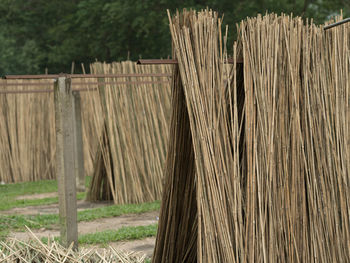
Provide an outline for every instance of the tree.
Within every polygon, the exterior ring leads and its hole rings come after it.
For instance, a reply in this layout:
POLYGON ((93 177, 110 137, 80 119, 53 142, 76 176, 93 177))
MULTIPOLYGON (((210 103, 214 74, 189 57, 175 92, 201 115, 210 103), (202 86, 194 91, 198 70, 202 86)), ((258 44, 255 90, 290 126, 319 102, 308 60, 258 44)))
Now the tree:
POLYGON ((305 18, 314 18, 315 23, 322 23, 338 13, 343 7, 345 16, 350 16, 350 2, 346 0, 181 0, 177 1, 163 0, 79 0, 0 0, 0 74, 25 74, 43 73, 47 66, 50 73, 69 72, 72 61, 88 63, 98 60, 108 62, 129 59, 135 60, 140 57, 147 58, 164 58, 171 55, 171 41, 166 10, 169 9, 173 13, 178 9, 186 8, 201 9, 209 7, 217 11, 224 16, 224 24, 229 25, 229 38, 228 42, 230 46, 236 38, 236 24, 248 16, 255 16, 259 13, 272 12, 299 15, 305 18))

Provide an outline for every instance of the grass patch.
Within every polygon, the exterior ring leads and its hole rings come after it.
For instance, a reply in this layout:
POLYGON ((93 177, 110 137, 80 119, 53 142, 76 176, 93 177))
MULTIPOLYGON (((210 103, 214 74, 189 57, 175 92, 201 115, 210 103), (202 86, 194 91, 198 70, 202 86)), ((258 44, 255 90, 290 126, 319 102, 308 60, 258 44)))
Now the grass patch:
POLYGON ((108 206, 97 208, 86 210, 79 212, 78 213, 78 221, 90 221, 95 220, 101 218, 114 217, 126 214, 138 214, 151 211, 156 211, 160 209, 160 201, 156 201, 152 202, 139 204, 134 204, 116 205, 108 206))
POLYGON ((156 236, 158 224, 154 224, 153 225, 143 226, 127 227, 123 227, 117 230, 110 230, 82 235, 78 239, 79 244, 100 244, 98 243, 106 244, 111 242, 131 240, 144 239, 143 238, 156 236))
MULTIPOLYGON (((25 225, 32 229, 45 228, 49 229, 58 228, 59 222, 59 216, 56 214, 48 214, 44 215, 18 215, 0 216, 0 236, 2 239, 7 236, 9 231, 25 231, 25 225)), ((156 211, 160 209, 160 201, 150 202, 151 203, 136 204, 114 205, 98 208, 90 209, 78 212, 78 222, 83 221, 90 221, 102 218, 119 216, 125 214, 137 214, 146 212, 151 211, 156 211)))
MULTIPOLYGON (((17 208, 31 206, 37 206, 44 205, 57 204, 58 202, 58 197, 49 197, 51 198, 32 199, 14 200, 16 199, 7 200, 7 202, 1 203, 0 206, 0 211, 3 211, 8 210, 13 208, 17 208)), ((82 193, 77 193, 77 200, 82 200, 86 197, 86 193, 82 193)))
MULTIPOLYGON (((24 195, 38 194, 56 192, 58 191, 57 186, 57 180, 40 180, 42 181, 31 182, 27 182, 12 184, 0 185, 0 201, 1 199, 0 207, 0 211, 8 210, 12 208, 19 207, 31 206, 46 205, 51 204, 58 203, 58 198, 56 197, 51 198, 35 199, 20 200, 16 200, 16 197, 24 195)), ((77 193, 77 200, 85 199, 86 193, 77 193)), ((86 187, 88 187, 90 183, 91 177, 87 175, 85 183, 86 187)))
POLYGON ((57 181, 55 180, 41 180, 39 181, 31 182, 27 182, 11 184, 0 185, 0 197, 7 196, 15 197, 16 196, 41 193, 53 192, 57 191, 57 181))
MULTIPOLYGON (((92 233, 87 234, 79 236, 78 239, 79 245, 90 244, 101 244, 106 245, 111 242, 123 241, 143 239, 147 237, 152 237, 156 236, 158 224, 153 224, 146 226, 135 226, 123 227, 117 230, 108 230, 100 232, 92 233)), ((40 239, 45 243, 49 242, 47 238, 40 239)), ((58 237, 53 240, 58 241, 61 239, 58 237)))

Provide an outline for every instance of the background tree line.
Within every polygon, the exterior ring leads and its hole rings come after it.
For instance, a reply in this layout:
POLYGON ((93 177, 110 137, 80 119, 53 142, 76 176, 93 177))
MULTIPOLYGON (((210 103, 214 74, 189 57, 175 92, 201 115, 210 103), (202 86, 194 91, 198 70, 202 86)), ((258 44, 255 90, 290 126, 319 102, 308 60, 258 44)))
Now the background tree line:
POLYGON ((177 9, 187 8, 200 9, 209 7, 224 14, 224 24, 228 24, 231 32, 229 40, 231 44, 235 37, 236 23, 248 16, 254 16, 258 13, 272 12, 281 13, 291 13, 308 18, 314 18, 315 23, 321 23, 337 14, 343 9, 345 17, 350 16, 350 0, 177 0, 60 0, 0 0, 0 74, 29 74, 44 73, 46 67, 50 73, 69 72, 72 61, 88 64, 96 59, 100 61, 113 61, 124 60, 128 58, 135 60, 140 57, 147 58, 163 58, 171 55, 171 46, 166 9, 170 9, 173 13, 177 9))

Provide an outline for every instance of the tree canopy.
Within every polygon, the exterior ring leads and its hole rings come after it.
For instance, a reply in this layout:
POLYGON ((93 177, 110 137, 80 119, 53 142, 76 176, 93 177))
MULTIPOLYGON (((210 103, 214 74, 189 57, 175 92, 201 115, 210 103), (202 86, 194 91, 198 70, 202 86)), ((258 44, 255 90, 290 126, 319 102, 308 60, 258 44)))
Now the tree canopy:
POLYGON ((164 58, 171 55, 171 45, 168 24, 167 9, 173 12, 177 9, 187 8, 200 9, 208 7, 220 12, 224 17, 224 24, 229 25, 230 35, 229 44, 234 42, 236 28, 235 24, 248 16, 254 16, 259 13, 272 12, 299 15, 305 18, 313 18, 316 23, 322 23, 336 15, 343 9, 344 16, 350 16, 350 1, 346 0, 181 0, 177 1, 165 0, 56 0, 0 0, 0 74, 33 74, 44 73, 46 67, 50 73, 69 72, 72 61, 79 63, 90 63, 96 60, 109 62, 128 59, 149 58, 164 58))

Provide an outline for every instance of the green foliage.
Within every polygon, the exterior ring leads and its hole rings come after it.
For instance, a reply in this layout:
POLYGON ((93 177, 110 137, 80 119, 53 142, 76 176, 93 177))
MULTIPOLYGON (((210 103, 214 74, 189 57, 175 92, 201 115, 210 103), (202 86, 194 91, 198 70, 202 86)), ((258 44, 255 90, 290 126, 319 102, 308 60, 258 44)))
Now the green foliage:
POLYGON ((36 43, 34 40, 29 40, 24 43, 21 49, 16 48, 15 43, 16 43, 15 39, 7 37, 2 33, 0 33, 0 72, 18 73, 24 72, 28 72, 39 73, 39 61, 40 53, 36 43))
MULTIPOLYGON (((142 56, 144 58, 163 58, 171 55, 171 44, 166 9, 170 9, 172 13, 177 9, 188 8, 201 9, 209 7, 224 14, 224 23, 230 26, 229 44, 236 38, 235 29, 235 24, 248 16, 255 16, 259 13, 271 12, 282 13, 291 13, 305 17, 314 18, 314 22, 321 23, 339 13, 340 8, 344 10, 344 16, 350 16, 350 2, 342 0, 184 0, 178 1, 162 0, 158 1, 148 0, 54 0, 50 1, 38 0, 0 0, 0 74, 43 73, 47 66, 49 73, 69 72, 72 61, 87 63, 97 60, 110 62, 129 58, 135 60, 142 56)), ((81 68, 77 67, 78 72, 81 68)))

